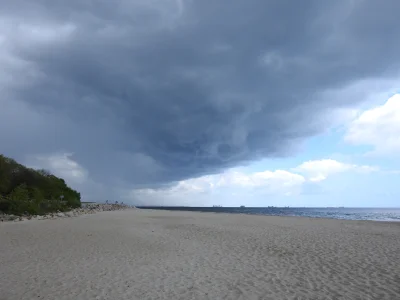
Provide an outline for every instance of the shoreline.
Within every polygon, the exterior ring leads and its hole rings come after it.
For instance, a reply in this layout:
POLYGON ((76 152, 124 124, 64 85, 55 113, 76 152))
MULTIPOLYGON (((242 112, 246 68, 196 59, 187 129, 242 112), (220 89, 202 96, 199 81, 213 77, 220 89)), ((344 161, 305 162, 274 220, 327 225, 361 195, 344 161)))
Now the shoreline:
POLYGON ((4 299, 12 300, 17 299, 105 299, 260 299, 400 299, 400 264, 400 233, 398 223, 390 223, 314 218, 224 214, 133 209, 105 213, 89 214, 82 218, 62 218, 55 222, 28 222, 4 223, 0 227, 0 278, 0 290, 4 299))
POLYGON ((203 213, 208 214, 206 213, 221 215, 244 215, 248 216, 269 217, 277 217, 300 218, 316 219, 331 220, 346 221, 367 222, 390 223, 392 223, 400 225, 400 219, 390 219, 386 220, 372 219, 349 219, 341 218, 325 217, 307 216, 289 215, 267 214, 246 213, 240 212, 212 211, 190 210, 183 210, 173 209, 171 210, 167 209, 163 209, 141 208, 140 206, 135 209, 150 211, 159 211, 180 212, 184 212, 203 213))
MULTIPOLYGON (((189 213, 211 214, 215 215, 232 216, 238 215, 243 216, 277 218, 290 218, 306 219, 311 221, 316 220, 337 221, 361 223, 373 223, 400 226, 400 220, 388 220, 366 219, 361 220, 357 219, 347 219, 323 217, 302 216, 290 215, 280 215, 258 214, 234 212, 215 212, 211 211, 179 210, 155 209, 143 209, 139 207, 125 205, 125 207, 112 209, 91 209, 87 207, 75 209, 65 212, 57 212, 44 215, 28 216, 20 216, 4 214, 0 215, 0 223, 14 223, 39 220, 54 220, 66 218, 71 218, 88 215, 113 211, 115 212, 129 210, 135 210, 159 212, 160 211, 168 212, 189 213), (7 221, 6 218, 11 216, 15 218, 7 221)), ((113 206, 116 204, 96 204, 96 206, 113 206)))

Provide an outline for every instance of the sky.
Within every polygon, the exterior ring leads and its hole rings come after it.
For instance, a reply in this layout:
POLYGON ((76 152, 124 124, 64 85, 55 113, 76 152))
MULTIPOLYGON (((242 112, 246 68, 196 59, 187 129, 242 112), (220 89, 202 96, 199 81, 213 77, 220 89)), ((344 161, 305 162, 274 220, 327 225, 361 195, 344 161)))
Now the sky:
POLYGON ((81 192, 83 201, 121 201, 137 205, 309 206, 400 207, 400 89, 400 25, 398 21, 399 1, 338 0, 329 2, 313 0, 296 1, 282 0, 139 0, 75 0, 65 1, 35 0, 0 1, 0 152, 30 167, 47 169, 81 192))

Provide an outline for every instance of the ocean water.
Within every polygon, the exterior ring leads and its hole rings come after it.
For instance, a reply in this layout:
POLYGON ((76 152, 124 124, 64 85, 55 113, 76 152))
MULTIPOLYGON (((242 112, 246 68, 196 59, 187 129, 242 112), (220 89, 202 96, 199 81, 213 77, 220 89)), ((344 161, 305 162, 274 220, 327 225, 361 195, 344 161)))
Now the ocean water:
POLYGON ((285 216, 298 216, 303 217, 326 218, 338 219, 355 220, 391 221, 400 221, 400 208, 296 208, 284 207, 285 208, 278 207, 179 207, 175 206, 171 207, 159 206, 156 207, 152 206, 142 206, 137 208, 146 209, 171 210, 184 211, 210 212, 219 213, 236 213, 243 214, 262 215, 285 216))

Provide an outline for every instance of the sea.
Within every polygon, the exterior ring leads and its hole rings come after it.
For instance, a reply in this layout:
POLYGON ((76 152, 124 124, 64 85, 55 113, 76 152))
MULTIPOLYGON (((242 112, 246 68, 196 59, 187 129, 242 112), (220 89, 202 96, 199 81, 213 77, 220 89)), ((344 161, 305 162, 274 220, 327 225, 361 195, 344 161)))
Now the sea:
POLYGON ((400 208, 362 208, 332 207, 323 208, 291 207, 196 207, 162 206, 140 206, 136 208, 145 209, 170 210, 179 211, 209 212, 218 213, 248 214, 253 215, 287 216, 293 216, 319 218, 325 218, 351 220, 361 220, 384 221, 396 221, 400 222, 400 208))

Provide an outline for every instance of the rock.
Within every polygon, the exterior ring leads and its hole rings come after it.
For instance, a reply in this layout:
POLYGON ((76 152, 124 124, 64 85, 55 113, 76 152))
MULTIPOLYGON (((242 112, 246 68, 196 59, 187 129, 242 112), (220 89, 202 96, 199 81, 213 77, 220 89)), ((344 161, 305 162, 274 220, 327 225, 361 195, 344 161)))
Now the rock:
POLYGON ((97 212, 112 211, 131 209, 136 208, 121 204, 91 204, 81 208, 75 208, 68 212, 64 213, 58 210, 57 213, 50 213, 47 215, 39 216, 33 215, 31 216, 27 213, 23 216, 7 215, 0 212, 0 221, 13 221, 17 222, 22 221, 34 219, 40 220, 61 218, 66 217, 75 217, 80 215, 91 214, 96 214, 97 212))
POLYGON ((12 221, 18 218, 16 217, 18 216, 12 215, 6 215, 5 220, 8 221, 12 221))

